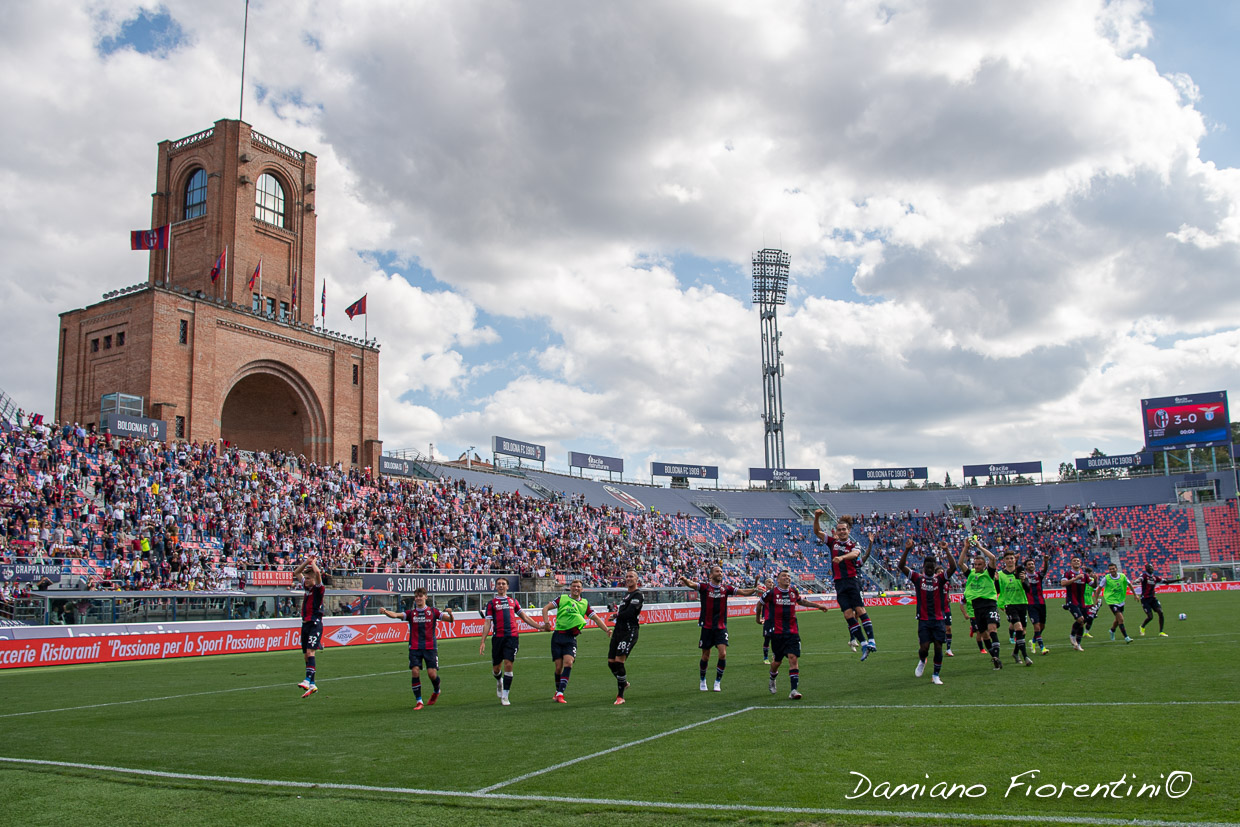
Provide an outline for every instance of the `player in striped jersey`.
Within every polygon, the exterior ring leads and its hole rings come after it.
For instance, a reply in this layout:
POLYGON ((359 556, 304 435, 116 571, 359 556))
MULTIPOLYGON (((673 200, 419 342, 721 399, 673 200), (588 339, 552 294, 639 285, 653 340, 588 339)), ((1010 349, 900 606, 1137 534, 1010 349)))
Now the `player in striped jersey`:
POLYGON ((696 582, 683 575, 679 577, 679 583, 699 593, 701 604, 699 617, 700 637, 698 646, 701 651, 700 666, 700 691, 707 691, 707 673, 711 648, 717 649, 716 673, 714 691, 721 692, 721 681, 725 670, 728 639, 727 626, 727 598, 732 595, 749 596, 757 592, 755 588, 738 589, 722 582, 722 568, 718 565, 713 565, 710 570, 710 582, 696 582))
POLYGON ((933 553, 927 552, 923 559, 921 572, 912 572, 907 564, 909 553, 916 545, 911 538, 906 541, 904 550, 897 568, 908 577, 913 584, 917 599, 916 610, 918 621, 919 661, 914 673, 917 678, 923 676, 930 645, 934 645, 932 684, 942 685, 940 674, 943 661, 944 646, 947 637, 945 619, 950 616, 949 579, 956 571, 956 562, 948 555, 949 566, 945 573, 939 565, 933 553))
POLYGON ((777 574, 777 585, 760 596, 767 617, 772 621, 772 647, 773 659, 770 669, 769 691, 773 694, 778 690, 776 685, 779 667, 784 658, 788 659, 791 690, 789 697, 794 700, 802 699, 802 695, 799 691, 799 659, 801 652, 799 632, 796 615, 798 605, 827 612, 828 607, 815 604, 801 597, 797 589, 792 586, 790 570, 784 569, 777 574))
POLYGON ((828 546, 832 565, 832 576, 836 590, 837 602, 849 625, 850 637, 860 645, 862 653, 861 660, 865 661, 869 655, 877 650, 872 624, 866 611, 858 577, 860 570, 862 554, 856 543, 851 538, 852 519, 847 514, 839 518, 829 538, 821 525, 821 520, 825 513, 821 508, 814 512, 813 532, 817 538, 828 546))
POLYGON ((483 610, 484 624, 479 650, 480 654, 484 653, 488 636, 493 632, 492 647, 493 674, 496 679, 496 691, 502 705, 510 705, 509 694, 513 681, 513 666, 519 646, 517 617, 533 628, 546 631, 551 627, 545 622, 535 621, 526 614, 517 601, 507 595, 509 584, 507 578, 498 577, 495 584, 496 594, 483 610))
POLYGON ((439 698, 441 682, 438 673, 438 658, 436 634, 436 624, 441 616, 450 622, 454 620, 452 609, 441 610, 427 605, 427 590, 420 586, 414 593, 414 607, 401 613, 382 608, 381 613, 390 618, 405 621, 409 626, 409 667, 411 671, 411 687, 415 697, 414 711, 423 709, 420 670, 424 665, 431 681, 433 690, 427 705, 434 705, 439 698))
POLYGON ((1081 565, 1080 555, 1073 555, 1070 559, 1071 566, 1061 579, 1061 585, 1066 589, 1064 609, 1070 612, 1074 620, 1069 639, 1074 650, 1082 652, 1081 638, 1085 631, 1085 624, 1087 616, 1087 609, 1085 603, 1085 595, 1091 581, 1090 575, 1081 565))
POLYGON ((1139 582, 1141 590, 1141 604, 1146 616, 1139 629, 1141 636, 1145 636, 1145 626, 1152 621, 1154 613, 1157 613, 1159 622, 1159 637, 1167 637, 1164 628, 1164 617, 1160 602, 1155 595, 1158 583, 1168 583, 1181 582, 1184 578, 1166 579, 1155 574, 1153 565, 1147 562, 1139 582))
POLYGON ((305 679, 297 685, 304 690, 303 699, 309 697, 318 691, 315 681, 316 671, 316 653, 323 648, 323 621, 325 594, 324 576, 315 559, 315 555, 311 554, 294 568, 292 575, 294 582, 301 577, 304 590, 302 610, 301 644, 305 665, 305 679))
POLYGON ((1051 554, 1046 554, 1042 559, 1042 567, 1038 569, 1034 559, 1030 558, 1025 561, 1025 581, 1028 603, 1029 621, 1033 631, 1033 644, 1034 652, 1045 655, 1050 651, 1043 643, 1042 634, 1046 621, 1046 605, 1043 584, 1048 570, 1051 554))

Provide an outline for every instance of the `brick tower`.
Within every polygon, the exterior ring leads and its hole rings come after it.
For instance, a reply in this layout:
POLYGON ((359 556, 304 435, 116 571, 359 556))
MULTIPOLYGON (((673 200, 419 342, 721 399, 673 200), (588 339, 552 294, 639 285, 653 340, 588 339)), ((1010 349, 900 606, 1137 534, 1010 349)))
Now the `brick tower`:
POLYGON ((146 283, 106 293, 102 302, 61 314, 56 410, 59 421, 99 424, 101 396, 117 392, 144 397, 144 415, 167 422, 169 436, 198 441, 224 440, 249 450, 289 449, 319 463, 331 462, 374 467, 378 461, 378 345, 315 327, 315 157, 255 132, 241 120, 220 120, 211 128, 182 139, 159 143, 151 227, 171 225, 169 249, 151 252, 146 283), (227 267, 214 281, 211 274, 220 254, 227 251, 227 267), (257 268, 262 275, 249 284, 257 268))

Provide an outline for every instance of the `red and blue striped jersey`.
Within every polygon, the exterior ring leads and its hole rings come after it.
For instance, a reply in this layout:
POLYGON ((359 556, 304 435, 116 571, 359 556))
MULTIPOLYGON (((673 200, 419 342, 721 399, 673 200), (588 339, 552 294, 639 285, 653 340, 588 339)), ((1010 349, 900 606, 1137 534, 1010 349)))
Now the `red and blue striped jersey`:
POLYGON ((302 622, 309 622, 322 619, 324 612, 324 606, 325 586, 321 583, 315 586, 305 587, 302 608, 302 622))
POLYGON ((436 608, 428 606, 421 609, 414 608, 407 610, 403 613, 404 620, 409 624, 409 649, 436 649, 436 623, 442 613, 436 608))
POLYGON ((771 625, 773 634, 798 634, 797 617, 797 604, 801 597, 795 586, 785 590, 776 586, 766 592, 761 598, 761 604, 771 625))
POLYGON ((1140 596, 1143 600, 1155 598, 1156 593, 1157 583, 1164 582, 1163 578, 1155 574, 1143 573, 1140 580, 1140 584, 1141 592, 1140 596))
POLYGON ((496 595, 486 606, 484 613, 484 618, 491 618, 493 625, 493 635, 500 637, 514 636, 518 634, 518 630, 516 614, 520 609, 519 603, 513 598, 509 596, 500 597, 496 595))
POLYGON ((1027 594, 1027 601, 1029 605, 1045 605, 1045 598, 1043 588, 1043 581, 1045 576, 1042 572, 1029 573, 1026 571, 1025 589, 1027 594))
POLYGON ((709 582, 704 582, 699 584, 698 590, 701 602, 699 624, 702 628, 719 630, 726 629, 727 619, 727 597, 735 593, 735 588, 729 585, 721 584, 717 586, 709 582))
POLYGON ((834 557, 845 555, 857 550, 857 544, 850 539, 842 542, 833 536, 829 536, 826 541, 832 561, 832 578, 836 581, 857 577, 859 557, 838 563, 834 562, 834 557))
POLYGON ((1077 583, 1071 583, 1067 585, 1066 590, 1065 603, 1080 606, 1084 606, 1086 602, 1085 595, 1090 582, 1089 575, 1081 571, 1068 570, 1065 574, 1063 578, 1068 579, 1080 577, 1084 574, 1083 582, 1077 583))
POLYGON ((940 621, 945 619, 950 609, 947 578, 940 572, 928 578, 923 572, 914 571, 908 574, 916 592, 916 612, 919 621, 940 621))

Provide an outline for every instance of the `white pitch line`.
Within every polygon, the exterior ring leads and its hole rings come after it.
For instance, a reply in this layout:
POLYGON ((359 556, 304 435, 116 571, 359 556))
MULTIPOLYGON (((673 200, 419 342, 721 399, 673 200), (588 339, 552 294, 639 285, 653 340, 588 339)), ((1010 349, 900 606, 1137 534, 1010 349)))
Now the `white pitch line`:
POLYGON ((1053 702, 966 703, 929 704, 849 704, 827 705, 804 704, 790 705, 757 705, 746 708, 750 710, 779 710, 802 709, 827 710, 893 710, 938 709, 1017 708, 1049 708, 1066 707, 1083 708, 1106 707, 1179 706, 1240 705, 1240 700, 1190 700, 1182 701, 1053 702))
POLYGON ((616 806, 681 811, 703 810, 707 811, 773 813, 910 819, 917 820, 1088 825, 1092 827, 1240 827, 1238 822, 1169 821, 1148 819, 1124 819, 1070 816, 958 813, 832 808, 793 807, 718 803, 671 802, 513 794, 378 786, 324 782, 294 781, 181 773, 70 762, 0 756, 0 763, 95 771, 164 779, 215 782, 263 787, 355 791, 443 798, 469 799, 482 801, 552 803, 598 806, 616 806))
POLYGON ((685 731, 722 720, 754 709, 754 707, 746 707, 737 710, 626 743, 587 755, 576 758, 479 789, 478 794, 486 793, 548 773, 562 769, 593 758, 599 757, 685 731))
MULTIPOLYGON (((238 687, 181 694, 134 699, 68 707, 25 711, 0 714, 0 719, 35 715, 83 710, 196 697, 280 688, 286 688, 292 685, 289 681, 277 684, 238 687)), ((322 683, 403 674, 410 670, 396 670, 356 675, 336 676, 322 679, 322 683)), ((439 667, 441 669, 456 667, 473 666, 489 663, 487 660, 477 662, 450 664, 439 667)))

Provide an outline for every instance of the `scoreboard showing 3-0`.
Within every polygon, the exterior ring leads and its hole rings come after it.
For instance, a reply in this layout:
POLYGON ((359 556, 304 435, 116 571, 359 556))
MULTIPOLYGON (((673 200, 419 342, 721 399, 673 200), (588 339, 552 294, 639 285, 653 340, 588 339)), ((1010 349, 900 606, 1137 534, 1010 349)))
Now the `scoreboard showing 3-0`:
POLYGON ((1226 391, 1218 391, 1141 400, 1146 449, 1167 450, 1204 447, 1228 443, 1230 423, 1226 391))

